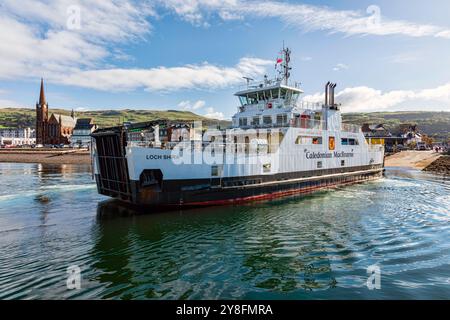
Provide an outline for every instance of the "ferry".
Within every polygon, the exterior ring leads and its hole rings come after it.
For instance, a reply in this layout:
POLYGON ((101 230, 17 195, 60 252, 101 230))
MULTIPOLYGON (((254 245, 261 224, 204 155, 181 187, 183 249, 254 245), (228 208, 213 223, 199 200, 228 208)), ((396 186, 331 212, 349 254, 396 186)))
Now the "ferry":
POLYGON ((335 83, 327 82, 325 86, 325 98, 323 103, 308 103, 298 99, 303 93, 299 83, 290 81, 290 50, 284 47, 276 61, 276 74, 272 80, 266 76, 259 83, 246 76, 246 85, 234 94, 240 101, 229 128, 223 129, 194 122, 152 121, 141 123, 125 123, 115 127, 99 129, 92 134, 92 156, 93 174, 100 194, 138 205, 177 207, 223 205, 313 192, 321 189, 362 182, 382 177, 384 164, 384 146, 378 141, 366 140, 359 126, 342 122, 340 107, 335 101, 335 83))

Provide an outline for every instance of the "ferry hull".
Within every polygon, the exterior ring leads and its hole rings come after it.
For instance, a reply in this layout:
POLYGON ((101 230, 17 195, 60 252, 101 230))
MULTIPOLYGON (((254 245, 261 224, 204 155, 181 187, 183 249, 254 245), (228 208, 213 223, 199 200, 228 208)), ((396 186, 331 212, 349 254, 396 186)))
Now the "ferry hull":
MULTIPOLYGON (((125 198, 112 191, 98 189, 100 193, 115 198, 137 205, 163 207, 189 207, 212 206, 236 204, 253 201, 267 200, 295 195, 308 194, 319 190, 363 182, 380 178, 384 175, 382 165, 373 165, 356 168, 347 168, 344 173, 343 171, 315 176, 310 173, 291 173, 277 177, 277 180, 268 180, 266 175, 264 181, 258 184, 240 185, 232 185, 234 181, 230 178, 220 181, 213 181, 209 179, 185 180, 172 180, 163 181, 161 186, 152 186, 142 187, 140 182, 131 180, 130 184, 131 196, 125 198), (206 186, 195 190, 186 190, 189 186, 206 186), (303 175, 311 175, 306 177, 303 175)), ((244 183, 246 179, 239 179, 244 183)), ((258 177, 247 177, 254 179, 258 177)))

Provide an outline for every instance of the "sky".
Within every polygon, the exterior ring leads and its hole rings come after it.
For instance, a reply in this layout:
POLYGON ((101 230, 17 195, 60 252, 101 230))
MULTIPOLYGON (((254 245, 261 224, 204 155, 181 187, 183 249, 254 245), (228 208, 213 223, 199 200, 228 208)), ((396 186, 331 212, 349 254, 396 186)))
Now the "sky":
POLYGON ((186 0, 116 1, 92 0, 0 0, 0 107, 34 107, 39 95, 40 77, 44 78, 49 107, 79 110, 118 109, 188 110, 211 118, 228 119, 236 112, 238 103, 234 93, 245 85, 244 75, 259 80, 265 75, 274 76, 274 65, 283 43, 292 50, 292 79, 300 82, 304 93, 301 98, 306 101, 323 101, 324 84, 328 81, 337 82, 336 102, 341 103, 343 112, 364 112, 410 110, 450 111, 450 2, 446 0, 413 1, 357 0, 321 1, 186 0))

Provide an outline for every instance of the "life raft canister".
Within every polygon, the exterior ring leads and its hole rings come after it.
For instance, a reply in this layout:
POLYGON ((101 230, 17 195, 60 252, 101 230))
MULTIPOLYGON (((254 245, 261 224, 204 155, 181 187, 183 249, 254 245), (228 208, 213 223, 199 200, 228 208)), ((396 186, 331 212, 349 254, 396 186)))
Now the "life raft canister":
POLYGON ((270 102, 267 103, 267 108, 270 109, 272 108, 272 103, 270 102))

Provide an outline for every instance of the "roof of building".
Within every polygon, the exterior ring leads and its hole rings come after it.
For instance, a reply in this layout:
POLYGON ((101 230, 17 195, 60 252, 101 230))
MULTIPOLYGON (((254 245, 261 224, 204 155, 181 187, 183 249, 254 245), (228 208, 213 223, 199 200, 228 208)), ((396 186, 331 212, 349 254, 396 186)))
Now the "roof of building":
POLYGON ((69 116, 54 113, 50 116, 52 117, 53 116, 57 122, 61 124, 62 127, 67 127, 74 128, 76 124, 76 118, 73 118, 69 116))
POLYGON ((88 130, 92 129, 95 125, 92 118, 80 118, 82 119, 77 119, 76 124, 74 130, 84 130, 88 129, 88 130))

